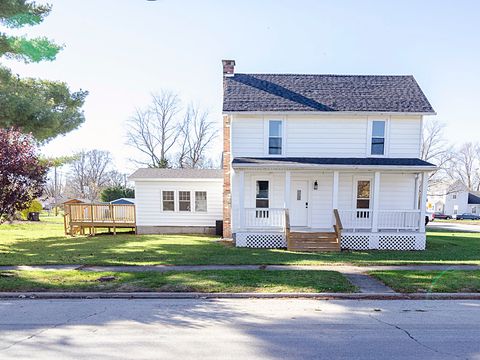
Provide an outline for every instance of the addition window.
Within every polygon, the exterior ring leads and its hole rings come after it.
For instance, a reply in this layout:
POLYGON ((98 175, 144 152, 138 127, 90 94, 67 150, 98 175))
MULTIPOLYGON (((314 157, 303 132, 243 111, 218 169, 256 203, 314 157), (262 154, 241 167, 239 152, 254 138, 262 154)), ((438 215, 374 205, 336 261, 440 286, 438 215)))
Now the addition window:
POLYGON ((369 209, 370 207, 370 181, 368 180, 359 180, 357 183, 357 191, 356 208, 359 209, 369 209))
POLYGON ((385 139, 386 121, 380 120, 376 120, 372 122, 371 147, 371 155, 385 155, 385 139))
POLYGON ((268 155, 282 155, 282 144, 283 140, 282 129, 282 120, 269 120, 269 128, 268 151, 268 155))
POLYGON ((207 212, 207 192, 202 191, 199 191, 195 192, 195 212, 207 212))
POLYGON ((190 192, 188 191, 179 191, 179 211, 191 211, 190 192))
POLYGON ((174 191, 162 191, 162 210, 165 211, 174 211, 175 209, 175 200, 174 191))

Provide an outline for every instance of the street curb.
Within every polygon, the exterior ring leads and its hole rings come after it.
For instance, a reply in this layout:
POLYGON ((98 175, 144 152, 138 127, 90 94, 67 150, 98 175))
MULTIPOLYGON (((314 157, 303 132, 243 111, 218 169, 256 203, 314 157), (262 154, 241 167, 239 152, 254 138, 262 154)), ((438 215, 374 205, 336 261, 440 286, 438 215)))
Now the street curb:
POLYGON ((0 292, 0 300, 58 299, 307 299, 330 300, 451 300, 460 299, 480 300, 480 293, 371 293, 202 293, 188 292, 184 293, 166 292, 113 292, 111 293, 105 292, 0 292))

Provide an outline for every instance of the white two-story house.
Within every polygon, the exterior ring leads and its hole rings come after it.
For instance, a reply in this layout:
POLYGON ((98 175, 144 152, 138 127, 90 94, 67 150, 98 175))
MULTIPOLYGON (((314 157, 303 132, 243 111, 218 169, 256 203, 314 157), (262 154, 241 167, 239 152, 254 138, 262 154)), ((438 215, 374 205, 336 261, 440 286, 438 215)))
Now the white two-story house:
POLYGON ((425 212, 427 176, 436 166, 419 159, 423 116, 435 113, 413 76, 319 75, 273 74, 238 74, 234 72, 235 61, 223 60, 224 84, 223 115, 224 127, 224 237, 232 237, 238 246, 263 247, 287 247, 295 250, 382 249, 416 250, 425 249, 425 212))

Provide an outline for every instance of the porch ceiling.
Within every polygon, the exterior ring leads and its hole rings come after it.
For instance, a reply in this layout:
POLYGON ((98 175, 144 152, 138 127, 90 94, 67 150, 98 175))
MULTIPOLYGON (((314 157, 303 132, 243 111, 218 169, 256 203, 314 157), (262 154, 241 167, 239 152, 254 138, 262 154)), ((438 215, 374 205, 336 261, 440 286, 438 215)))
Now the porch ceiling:
POLYGON ((346 169, 351 170, 355 169, 370 170, 393 170, 430 171, 434 171, 437 167, 432 164, 417 158, 334 158, 286 157, 238 157, 233 159, 232 163, 232 167, 236 169, 251 169, 253 168, 270 169, 346 169))

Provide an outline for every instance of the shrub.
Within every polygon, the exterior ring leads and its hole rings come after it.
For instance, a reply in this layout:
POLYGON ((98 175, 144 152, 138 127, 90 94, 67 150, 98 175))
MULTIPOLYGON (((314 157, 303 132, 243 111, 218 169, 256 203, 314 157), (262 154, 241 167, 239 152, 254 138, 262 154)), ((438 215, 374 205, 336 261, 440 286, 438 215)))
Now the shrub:
POLYGON ((29 207, 21 211, 22 218, 25 220, 27 219, 28 215, 28 213, 33 212, 40 212, 43 208, 41 204, 38 200, 34 200, 30 203, 29 207))

